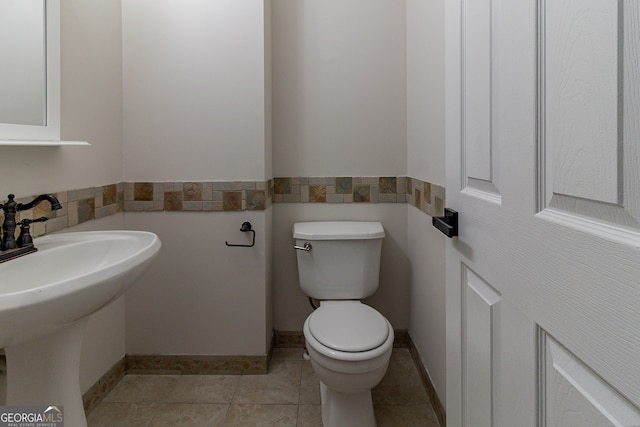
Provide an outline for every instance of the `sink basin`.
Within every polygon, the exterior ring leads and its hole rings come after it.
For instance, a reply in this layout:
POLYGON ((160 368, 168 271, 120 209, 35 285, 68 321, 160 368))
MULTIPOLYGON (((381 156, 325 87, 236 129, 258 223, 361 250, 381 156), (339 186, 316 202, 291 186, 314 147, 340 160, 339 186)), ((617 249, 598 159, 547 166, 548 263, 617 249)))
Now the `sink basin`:
POLYGON ((96 231, 55 234, 44 236, 35 240, 38 252, 0 264, 0 347, 5 347, 46 335, 59 328, 93 313, 119 297, 129 288, 152 261, 161 246, 158 237, 152 233, 136 231, 96 231))
POLYGON ((97 231, 54 234, 34 239, 38 252, 0 264, 0 347, 4 347, 7 359, 7 405, 63 405, 66 426, 86 426, 79 384, 79 362, 82 337, 88 316, 121 296, 149 266, 159 251, 161 244, 159 238, 153 233, 137 231, 97 231))

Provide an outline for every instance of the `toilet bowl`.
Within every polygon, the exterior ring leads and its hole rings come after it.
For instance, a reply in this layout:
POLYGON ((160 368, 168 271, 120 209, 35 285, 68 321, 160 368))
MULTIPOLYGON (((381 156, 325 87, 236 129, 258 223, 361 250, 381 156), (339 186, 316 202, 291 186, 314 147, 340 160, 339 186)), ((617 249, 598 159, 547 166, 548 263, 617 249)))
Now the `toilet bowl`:
POLYGON ((297 252, 298 270, 301 288, 310 297, 320 300, 320 305, 305 321, 303 329, 311 364, 320 382, 323 427, 376 427, 371 394, 371 389, 381 381, 387 369, 393 346, 394 334, 392 326, 384 316, 371 307, 362 303, 360 299, 372 295, 378 287, 381 250, 384 229, 379 222, 314 222, 294 224, 293 235, 297 252))
POLYGON ((323 301, 320 307, 306 319, 304 326, 304 335, 312 366, 321 383, 322 416, 324 427, 344 426, 367 427, 376 426, 371 395, 371 389, 381 381, 387 369, 393 346, 394 335, 392 326, 380 313, 359 301, 323 301))

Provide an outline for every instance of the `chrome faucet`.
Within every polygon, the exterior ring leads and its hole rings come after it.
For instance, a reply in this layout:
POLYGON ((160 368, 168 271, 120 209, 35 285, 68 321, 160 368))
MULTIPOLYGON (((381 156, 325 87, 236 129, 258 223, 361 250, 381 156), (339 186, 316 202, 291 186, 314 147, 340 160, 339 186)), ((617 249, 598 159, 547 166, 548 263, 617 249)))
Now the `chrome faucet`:
POLYGON ((0 209, 4 210, 4 221, 2 227, 2 237, 0 241, 0 262, 4 261, 33 252, 37 250, 34 246, 29 231, 30 224, 36 222, 43 222, 49 218, 44 217, 33 220, 25 219, 20 222, 21 230, 19 239, 16 242, 15 235, 15 230, 17 225, 15 218, 17 212, 32 209, 44 200, 50 201, 52 210, 57 210, 62 208, 60 202, 52 195, 48 194, 44 194, 37 197, 32 201, 26 204, 18 203, 14 202, 15 194, 9 194, 7 203, 0 204, 0 209))

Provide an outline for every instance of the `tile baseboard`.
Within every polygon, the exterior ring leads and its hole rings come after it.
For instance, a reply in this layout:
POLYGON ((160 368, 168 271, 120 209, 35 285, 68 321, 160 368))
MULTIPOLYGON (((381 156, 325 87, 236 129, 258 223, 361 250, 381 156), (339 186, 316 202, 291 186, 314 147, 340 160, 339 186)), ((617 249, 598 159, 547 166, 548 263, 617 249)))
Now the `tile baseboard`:
POLYGON ((224 356, 182 355, 178 356, 166 355, 125 355, 96 382, 83 396, 83 402, 85 413, 90 414, 100 403, 125 375, 235 375, 249 375, 266 374, 272 350, 271 348, 268 355, 262 356, 224 356))
POLYGON ((268 355, 260 356, 218 356, 196 355, 126 355, 126 374, 151 374, 186 375, 233 375, 266 374, 268 367, 268 355))
POLYGON ((304 336, 302 331, 274 331, 274 340, 276 348, 305 348, 305 341, 304 336))
POLYGON ((426 390, 436 415, 441 426, 446 426, 446 414, 445 409, 440 400, 433 384, 421 360, 418 350, 410 336, 408 336, 409 350, 410 353, 426 390))
POLYGON ((85 412, 87 415, 96 408, 99 404, 126 374, 126 365, 125 358, 124 356, 110 368, 83 396, 83 404, 85 412))

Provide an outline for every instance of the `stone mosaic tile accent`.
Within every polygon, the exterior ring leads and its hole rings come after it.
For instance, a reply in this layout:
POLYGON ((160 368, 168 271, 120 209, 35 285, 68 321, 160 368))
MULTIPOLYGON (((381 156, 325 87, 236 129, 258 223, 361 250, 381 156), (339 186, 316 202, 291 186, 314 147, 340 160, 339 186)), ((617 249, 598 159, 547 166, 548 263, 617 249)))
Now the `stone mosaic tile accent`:
POLYGON ((139 201, 152 201, 154 194, 154 187, 153 183, 147 182, 140 182, 134 184, 134 200, 139 201))
MULTIPOLYGON (((274 179, 263 182, 244 181, 226 182, 194 182, 124 183, 124 210, 133 212, 152 211, 232 211, 263 210, 271 206, 273 199, 273 191, 274 179), (141 183, 146 188, 145 199, 139 197, 141 183), (149 183, 154 187, 151 192, 149 183), (147 194, 153 194, 150 199, 147 194)), ((278 185, 282 185, 281 181, 278 185)))
POLYGON ((274 188, 273 202, 278 203, 408 203, 430 215, 440 216, 444 215, 445 197, 445 188, 440 186, 411 177, 280 177, 274 179, 274 188))
MULTIPOLYGON (((40 218, 44 216, 50 219, 46 222, 31 224, 31 234, 35 237, 66 228, 88 221, 105 217, 123 211, 124 207, 124 188, 123 183, 95 187, 52 193, 60 202, 62 206, 61 210, 52 211, 48 202, 43 202, 31 210, 19 212, 16 220, 40 218)), ((15 200, 20 203, 30 202, 35 196, 21 197, 15 200)))
POLYGON ((242 211, 243 200, 241 191, 222 191, 223 203, 223 211, 242 211))
POLYGON ((353 179, 350 177, 336 177, 336 194, 352 194, 352 188, 353 179))
POLYGON ((118 187, 115 183, 111 185, 106 185, 102 187, 102 205, 108 205, 117 203, 118 187))
POLYGON ((274 193, 277 194, 290 194, 291 192, 291 179, 293 178, 274 178, 274 193))
POLYGON ((183 201, 203 201, 203 183, 199 182, 188 182, 183 184, 183 201))
POLYGON ((321 203, 327 201, 327 185, 322 184, 320 185, 309 185, 309 202, 316 203, 321 203))
MULTIPOLYGON (((164 200, 163 201, 163 209, 167 211, 183 211, 183 192, 175 191, 168 191, 163 193, 164 200)), ((151 207, 155 207, 152 204, 151 207)), ((142 207, 144 211, 144 206, 142 206, 142 207)))
POLYGON ((446 188, 435 184, 423 181, 416 178, 407 178, 406 186, 407 190, 407 203, 421 210, 431 216, 443 216, 446 200, 446 188))
POLYGON ((402 177, 280 177, 275 179, 273 203, 406 203, 406 195, 404 189, 406 178, 402 177))
MULTIPOLYGON (((60 201, 62 209, 52 212, 47 202, 42 203, 31 210, 18 213, 17 220, 26 218, 33 219, 45 216, 50 219, 43 223, 34 223, 31 227, 31 232, 34 237, 121 212, 168 211, 202 211, 209 212, 236 211, 259 211, 267 209, 274 203, 408 203, 432 216, 442 216, 446 205, 445 188, 434 184, 410 177, 277 177, 267 181, 169 182, 126 182, 53 193, 60 201)), ((16 198, 17 203, 29 203, 35 196, 16 198)))
POLYGON ((260 190, 246 190, 246 210, 265 210, 267 205, 267 196, 264 189, 260 190))
POLYGON ((396 194, 397 190, 397 177, 379 177, 379 192, 387 194, 396 194))
POLYGON ((358 203, 367 203, 371 202, 371 190, 370 186, 364 185, 358 185, 354 186, 353 197, 353 202, 358 203))
POLYGON ((89 198, 87 199, 82 199, 77 202, 77 219, 78 223, 80 223, 95 219, 95 198, 89 198))

